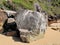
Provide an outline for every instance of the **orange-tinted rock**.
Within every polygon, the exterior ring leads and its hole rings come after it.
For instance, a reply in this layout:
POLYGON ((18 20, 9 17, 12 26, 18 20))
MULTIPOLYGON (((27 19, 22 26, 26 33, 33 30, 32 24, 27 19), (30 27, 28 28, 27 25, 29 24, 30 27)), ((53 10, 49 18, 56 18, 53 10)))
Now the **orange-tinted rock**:
POLYGON ((3 12, 0 11, 0 22, 5 23, 3 22, 7 19, 7 15, 3 12))

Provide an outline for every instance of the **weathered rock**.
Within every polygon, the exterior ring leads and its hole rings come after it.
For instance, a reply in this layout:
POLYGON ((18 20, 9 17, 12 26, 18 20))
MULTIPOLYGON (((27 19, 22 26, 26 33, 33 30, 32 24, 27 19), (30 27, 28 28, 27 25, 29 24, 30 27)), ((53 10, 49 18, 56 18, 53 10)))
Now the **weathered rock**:
POLYGON ((40 33, 36 31, 38 30, 32 31, 30 31, 26 29, 19 29, 20 33, 20 38, 21 38, 23 42, 29 42, 27 43, 34 41, 38 39, 43 38, 44 34, 42 33, 38 34, 40 33))
POLYGON ((25 41, 27 42, 30 42, 31 40, 36 40, 38 36, 40 37, 43 34, 44 34, 47 26, 47 15, 45 15, 45 13, 40 13, 35 11, 31 11, 31 10, 23 10, 22 12, 19 12, 19 14, 16 15, 15 19, 16 19, 17 27, 18 27, 18 29, 24 29, 25 31, 20 31, 22 34, 20 34, 21 35, 23 34, 23 36, 20 37, 23 39, 24 42, 24 39, 26 39, 25 41), (30 38, 30 40, 29 39, 27 39, 27 36, 30 38), (27 36, 24 35, 27 34, 27 36), (29 41, 26 40, 29 40, 29 41), (28 30, 26 31, 26 30, 28 30), (30 32, 30 34, 29 33, 30 32), (26 29, 26 30, 25 29, 26 29), (41 35, 40 34, 41 34, 41 35), (40 36, 39 35, 40 35, 40 36), (23 38, 22 38, 23 37, 23 38))
POLYGON ((5 13, 1 11, 0 12, 0 22, 4 23, 4 22, 7 18, 7 17, 6 13, 5 13))
POLYGON ((2 27, 4 23, 7 18, 7 15, 3 12, 0 11, 0 33, 4 32, 3 31, 3 27, 2 27))

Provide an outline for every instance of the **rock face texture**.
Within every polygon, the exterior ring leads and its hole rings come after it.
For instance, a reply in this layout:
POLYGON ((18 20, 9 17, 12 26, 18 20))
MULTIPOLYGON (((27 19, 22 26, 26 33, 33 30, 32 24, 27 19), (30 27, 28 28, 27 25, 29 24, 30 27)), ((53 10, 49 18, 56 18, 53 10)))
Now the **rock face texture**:
POLYGON ((7 15, 3 12, 0 11, 0 33, 2 33, 3 29, 2 31, 3 28, 2 27, 4 23, 7 18, 7 15))
POLYGON ((7 19, 7 15, 3 12, 0 11, 0 22, 3 22, 7 19))
POLYGON ((38 36, 42 37, 40 35, 44 34, 47 26, 47 15, 44 14, 46 13, 40 13, 35 11, 27 10, 23 10, 22 12, 20 11, 15 17, 17 25, 18 28, 21 33, 20 34, 23 42, 25 38, 26 39, 25 42, 31 42, 29 41, 35 40, 36 40, 38 36), (27 37, 26 35, 27 33, 27 37), (22 36, 22 34, 23 34, 23 35, 22 36), (28 37, 29 37, 29 38, 28 39, 28 37), (28 41, 27 41, 27 40, 28 40, 28 41))

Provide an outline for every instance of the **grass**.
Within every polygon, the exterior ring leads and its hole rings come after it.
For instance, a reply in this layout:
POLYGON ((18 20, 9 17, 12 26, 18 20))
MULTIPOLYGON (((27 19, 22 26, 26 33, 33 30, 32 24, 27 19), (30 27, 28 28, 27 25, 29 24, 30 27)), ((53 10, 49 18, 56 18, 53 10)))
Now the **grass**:
POLYGON ((44 11, 45 10, 46 12, 48 12, 49 15, 54 15, 54 14, 57 14, 57 15, 60 14, 60 6, 59 6, 60 4, 58 4, 59 1, 56 1, 56 2, 47 2, 47 1, 41 2, 40 5, 44 11), (55 6, 51 5, 53 3, 55 6), (44 3, 45 2, 45 3, 44 3))
POLYGON ((27 0, 13 0, 13 2, 27 9, 29 9, 33 10, 33 4, 27 0))
MULTIPOLYGON (((47 2, 47 0, 42 0, 44 1, 41 0, 40 2, 37 0, 13 0, 13 3, 17 4, 16 5, 16 7, 21 7, 27 9, 34 10, 33 2, 34 3, 35 2, 39 2, 39 3, 43 10, 47 12, 49 15, 60 14, 60 0, 55 1, 55 0, 50 1, 52 2, 47 2), (56 6, 53 6, 54 4, 56 6), (53 5, 51 5, 52 3, 53 5)), ((0 3, 1 5, 3 1, 6 1, 4 0, 0 0, 0 3)))

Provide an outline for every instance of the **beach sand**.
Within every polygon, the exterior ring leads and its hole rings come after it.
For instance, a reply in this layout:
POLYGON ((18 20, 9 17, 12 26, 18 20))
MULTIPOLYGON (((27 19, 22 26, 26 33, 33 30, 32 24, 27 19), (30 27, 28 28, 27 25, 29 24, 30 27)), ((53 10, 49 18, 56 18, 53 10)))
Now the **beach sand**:
POLYGON ((14 38, 10 36, 7 36, 0 34, 0 45, 60 45, 60 32, 58 31, 52 30, 51 27, 47 27, 46 34, 45 32, 44 38, 39 39, 35 41, 28 43, 24 43, 20 41, 19 40, 18 38, 14 38))

